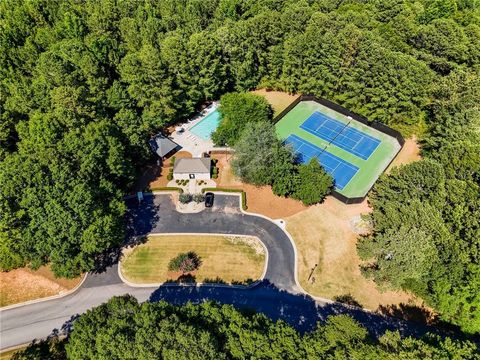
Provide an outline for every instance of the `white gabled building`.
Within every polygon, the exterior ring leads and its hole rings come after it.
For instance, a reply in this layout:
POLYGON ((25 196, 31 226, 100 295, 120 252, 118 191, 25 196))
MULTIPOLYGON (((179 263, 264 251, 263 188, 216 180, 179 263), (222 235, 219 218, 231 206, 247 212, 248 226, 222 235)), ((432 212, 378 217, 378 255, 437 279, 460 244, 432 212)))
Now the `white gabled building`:
POLYGON ((211 169, 211 158, 182 158, 176 160, 174 165, 173 172, 173 180, 194 179, 206 180, 210 179, 211 169))

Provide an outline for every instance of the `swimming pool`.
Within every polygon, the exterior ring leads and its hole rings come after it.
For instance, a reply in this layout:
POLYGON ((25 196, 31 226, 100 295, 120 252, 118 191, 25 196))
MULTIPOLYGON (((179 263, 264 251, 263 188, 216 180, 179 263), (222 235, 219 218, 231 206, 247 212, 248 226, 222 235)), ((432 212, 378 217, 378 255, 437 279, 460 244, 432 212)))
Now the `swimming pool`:
POLYGON ((215 131, 219 124, 221 118, 218 109, 215 110, 209 114, 199 122, 189 129, 190 132, 204 140, 211 140, 211 134, 215 131))

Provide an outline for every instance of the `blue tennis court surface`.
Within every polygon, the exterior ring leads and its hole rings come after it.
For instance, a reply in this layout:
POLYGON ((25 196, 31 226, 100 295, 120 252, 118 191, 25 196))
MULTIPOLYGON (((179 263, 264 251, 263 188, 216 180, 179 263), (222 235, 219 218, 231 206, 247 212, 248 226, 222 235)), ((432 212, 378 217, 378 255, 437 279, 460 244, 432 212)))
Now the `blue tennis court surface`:
POLYGON ((316 157, 320 163, 333 178, 335 182, 335 187, 340 190, 342 190, 357 172, 359 168, 340 158, 330 153, 303 139, 292 133, 285 141, 287 144, 292 146, 294 152, 299 156, 302 163, 308 163, 312 157, 316 157))
POLYGON ((349 126, 339 121, 333 119, 319 112, 314 112, 300 127, 300 128, 353 154, 366 161, 379 145, 381 141, 363 132, 349 126))

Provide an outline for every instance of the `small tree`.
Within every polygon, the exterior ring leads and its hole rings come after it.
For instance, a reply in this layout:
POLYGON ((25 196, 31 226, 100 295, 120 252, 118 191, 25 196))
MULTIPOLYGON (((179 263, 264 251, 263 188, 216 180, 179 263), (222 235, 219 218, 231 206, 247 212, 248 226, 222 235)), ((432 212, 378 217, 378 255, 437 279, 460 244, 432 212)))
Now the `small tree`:
POLYGON ((201 259, 196 253, 191 251, 187 253, 182 253, 177 256, 170 261, 168 268, 171 271, 179 271, 183 274, 191 272, 198 269, 202 263, 201 259))
POLYGON ((298 177, 295 186, 293 197, 301 201, 306 205, 312 205, 321 202, 330 191, 333 186, 333 179, 324 169, 319 163, 316 158, 312 158, 308 164, 303 164, 298 166, 298 177))

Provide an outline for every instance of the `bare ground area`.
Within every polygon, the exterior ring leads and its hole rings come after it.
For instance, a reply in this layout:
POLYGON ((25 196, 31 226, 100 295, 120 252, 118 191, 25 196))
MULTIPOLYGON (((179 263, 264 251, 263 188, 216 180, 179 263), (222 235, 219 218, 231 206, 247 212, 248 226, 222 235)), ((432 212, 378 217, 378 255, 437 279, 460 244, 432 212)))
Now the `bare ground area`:
POLYGON ((247 201, 248 211, 265 215, 273 219, 287 217, 307 209, 301 202, 296 200, 277 196, 273 193, 270 186, 257 187, 249 184, 243 184, 240 180, 236 179, 232 172, 230 167, 231 155, 221 155, 217 154, 211 157, 218 159, 217 166, 219 169, 219 176, 216 180, 218 187, 222 187, 236 189, 241 189, 245 191, 247 195, 247 201))
POLYGON ((274 111, 274 116, 278 115, 282 111, 286 108, 296 99, 301 95, 289 94, 285 92, 277 91, 268 91, 264 89, 253 90, 252 93, 262 96, 269 102, 272 107, 274 111))
POLYGON ((64 293, 76 287, 81 281, 82 277, 74 279, 60 279, 55 277, 48 266, 43 266, 36 271, 25 268, 16 269, 9 272, 0 272, 0 306, 4 306, 64 293))
POLYGON ((415 161, 419 161, 421 158, 420 152, 420 148, 416 138, 412 137, 405 140, 405 144, 399 153, 387 169, 386 172, 389 173, 391 169, 398 166, 407 164, 415 161))
POLYGON ((374 282, 366 279, 362 275, 359 268, 360 260, 357 255, 356 246, 358 226, 353 220, 358 218, 362 214, 371 211, 366 201, 360 204, 346 205, 329 196, 324 203, 312 207, 286 219, 287 227, 296 244, 298 252, 298 274, 301 285, 309 294, 331 299, 341 296, 350 295, 363 307, 374 310, 380 305, 406 303, 412 302, 413 297, 406 293, 389 291, 383 293, 378 290, 374 282))

